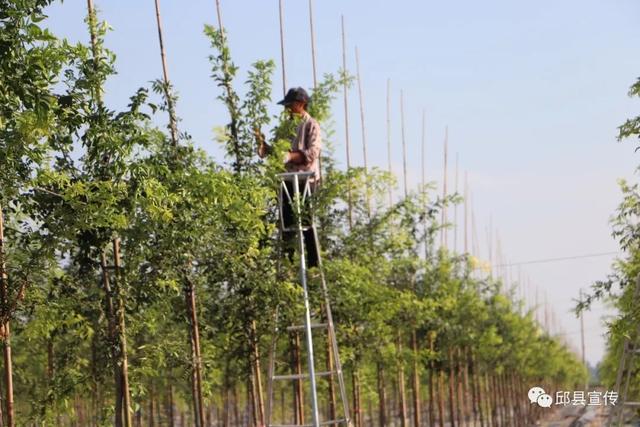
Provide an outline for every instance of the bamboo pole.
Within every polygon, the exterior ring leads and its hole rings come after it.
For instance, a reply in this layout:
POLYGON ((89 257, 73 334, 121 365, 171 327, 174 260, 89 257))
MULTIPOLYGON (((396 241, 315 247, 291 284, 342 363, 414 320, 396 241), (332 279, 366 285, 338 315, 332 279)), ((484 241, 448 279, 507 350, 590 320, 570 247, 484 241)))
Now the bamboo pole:
POLYGON ((445 227, 447 222, 447 205, 446 201, 447 193, 447 177, 448 155, 448 125, 445 129, 444 150, 444 158, 443 181, 443 200, 444 204, 442 209, 441 218, 441 227, 441 247, 447 249, 447 231, 445 227))
POLYGON ((358 87, 359 99, 360 114, 361 128, 362 144, 364 168, 365 180, 365 195, 368 217, 371 218, 371 204, 369 192, 368 173, 367 147, 364 105, 361 76, 360 70, 359 51, 356 45, 355 49, 356 69, 358 87))
POLYGON ((426 213, 427 209, 427 199, 426 176, 426 113, 423 108, 422 121, 421 144, 421 183, 423 195, 423 207, 425 210, 425 214, 423 215, 424 241, 424 258, 426 262, 428 258, 428 226, 426 213))
POLYGON ((464 253, 467 254, 469 253, 468 244, 468 213, 469 197, 468 176, 467 171, 465 171, 464 176, 464 253))
POLYGON ((279 21, 280 43, 281 57, 282 79, 283 96, 286 95, 286 78, 285 55, 285 48, 284 35, 283 12, 283 0, 279 0, 279 21))
MULTIPOLYGON (((94 62, 94 71, 98 71, 98 58, 99 56, 97 38, 97 32, 96 28, 97 24, 97 19, 93 2, 93 0, 87 0, 88 17, 88 21, 93 60, 94 62)), ((102 97, 101 88, 97 87, 92 89, 96 92, 94 92, 94 96, 97 103, 100 104, 102 103, 102 97)))
MULTIPOLYGON (((341 15, 341 22, 342 44, 342 65, 345 76, 343 83, 344 114, 345 132, 346 155, 347 165, 347 173, 349 173, 351 168, 351 151, 349 133, 349 120, 348 97, 348 83, 346 77, 347 70, 346 61, 346 43, 345 28, 344 15, 341 15)), ((347 196, 349 229, 351 229, 353 225, 352 200, 352 196, 350 180, 347 181, 347 196)))
MULTIPOLYGON (((457 243, 458 245, 458 206, 457 202, 454 206, 454 241, 453 248, 455 254, 458 250, 457 243)), ((459 155, 456 151, 455 162, 455 168, 454 189, 454 193, 458 193, 459 169, 459 155)))
MULTIPOLYGON (((316 90, 318 86, 317 79, 316 53, 316 44, 314 26, 313 0, 309 0, 309 17, 310 27, 311 43, 312 65, 313 76, 314 90, 316 90)), ((320 185, 322 182, 322 172, 323 168, 322 163, 322 157, 318 157, 318 165, 320 181, 320 185)))
POLYGON ((309 13, 310 27, 311 43, 312 63, 313 75, 314 89, 317 88, 317 79, 316 56, 316 52, 315 33, 314 29, 313 6, 313 0, 309 0, 309 13))
POLYGON ((10 321, 9 323, 10 314, 8 311, 10 306, 8 292, 8 275, 6 269, 5 252, 4 223, 2 205, 0 205, 0 297, 3 308, 2 312, 3 322, 0 328, 0 336, 3 342, 3 350, 4 372, 6 391, 6 405, 7 427, 15 427, 14 401, 13 390, 13 372, 11 344, 10 321))
MULTIPOLYGON (((391 83, 390 79, 387 79, 387 91, 386 114, 387 145, 388 165, 388 172, 390 176, 393 176, 392 162, 391 151, 391 83)), ((389 205, 390 207, 393 203, 393 185, 390 181, 388 189, 389 205)))
POLYGON ((161 17, 159 0, 155 0, 155 7, 159 44, 162 64, 165 94, 166 98, 169 116, 171 140, 174 147, 177 146, 178 140, 177 122, 175 112, 175 108, 170 88, 170 83, 166 58, 166 53, 163 40, 163 34, 161 17))
POLYGON ((400 93, 401 119, 401 130, 402 140, 403 162, 403 171, 404 193, 404 197, 407 198, 408 194, 407 171, 406 145, 405 129, 404 112, 404 99, 403 92, 402 89, 400 93))
MULTIPOLYGON (((426 195, 425 185, 426 187, 426 113, 423 108, 422 115, 421 138, 421 185, 426 195)), ((426 204, 426 197, 425 202, 426 204)))
POLYGON ((474 253, 476 257, 480 257, 480 249, 478 233, 473 202, 474 202, 475 198, 471 192, 469 194, 471 206, 470 208, 471 220, 471 249, 473 253, 474 253))

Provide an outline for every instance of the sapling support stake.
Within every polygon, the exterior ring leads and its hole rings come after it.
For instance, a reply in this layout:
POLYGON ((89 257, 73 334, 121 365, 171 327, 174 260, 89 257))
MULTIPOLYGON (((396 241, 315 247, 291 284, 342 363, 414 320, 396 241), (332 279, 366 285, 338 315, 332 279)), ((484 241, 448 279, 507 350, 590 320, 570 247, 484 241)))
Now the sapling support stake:
POLYGON ((169 117, 169 125, 172 144, 175 148, 178 143, 178 138, 177 123, 173 96, 170 89, 170 82, 166 57, 166 53, 163 38, 162 23, 160 9, 160 0, 155 0, 155 7, 159 44, 161 59, 163 74, 163 82, 169 117))
POLYGON ((402 89, 400 95, 400 101, 401 123, 402 146, 403 160, 403 172, 404 192, 404 196, 406 200, 408 193, 407 170, 406 145, 405 129, 404 110, 404 97, 402 89))
POLYGON ((281 58, 282 78, 283 96, 286 95, 286 78, 285 55, 285 47, 284 34, 283 11, 283 0, 279 0, 279 24, 280 42, 281 58))
MULTIPOLYGON (((387 82, 386 111, 386 120, 387 142, 388 169, 388 172, 391 178, 393 176, 391 150, 391 81, 388 77, 387 82)), ((388 190, 389 206, 392 206, 393 202, 393 184, 390 182, 388 186, 388 190)))
MULTIPOLYGON (((346 45, 345 28, 344 15, 341 19, 342 47, 342 66, 344 75, 343 78, 343 89, 344 111, 345 135, 346 152, 347 170, 347 174, 349 174, 351 167, 351 153, 349 133, 349 120, 348 97, 348 82, 346 78, 347 71, 346 60, 346 45)), ((352 195, 350 178, 348 178, 347 187, 347 195, 348 213, 349 229, 351 229, 353 225, 352 206, 352 195)))

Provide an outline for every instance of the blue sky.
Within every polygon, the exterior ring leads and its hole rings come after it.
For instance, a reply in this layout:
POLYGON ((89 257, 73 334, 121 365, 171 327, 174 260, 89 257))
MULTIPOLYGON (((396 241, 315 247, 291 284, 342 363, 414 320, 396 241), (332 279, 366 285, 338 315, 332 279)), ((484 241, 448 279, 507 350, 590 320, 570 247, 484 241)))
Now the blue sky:
MULTIPOLYGON (((427 113, 427 179, 442 183, 442 145, 445 125, 449 127, 450 160, 460 155, 460 177, 467 170, 474 201, 481 257, 487 258, 487 226, 491 222, 500 235, 504 256, 508 262, 617 251, 608 222, 621 196, 615 180, 622 177, 633 179, 640 154, 633 153, 634 143, 616 143, 616 128, 628 117, 640 113, 640 103, 625 96, 628 88, 640 74, 638 2, 630 0, 601 1, 581 0, 518 2, 504 0, 435 2, 425 1, 321 0, 314 6, 319 74, 337 71, 341 66, 340 16, 345 15, 349 71, 355 72, 354 48, 357 44, 360 52, 370 164, 386 167, 386 81, 391 78, 393 103, 392 131, 395 150, 392 156, 394 171, 400 171, 399 89, 404 89, 411 186, 420 180, 420 134, 422 109, 427 113)), ((213 127, 225 124, 228 117, 216 97, 220 92, 210 79, 209 46, 203 34, 203 24, 216 24, 215 0, 161 1, 170 77, 179 94, 180 128, 192 134, 197 144, 221 160, 221 153, 213 137, 213 127)), ((108 83, 106 100, 114 107, 123 107, 135 89, 162 75, 153 1, 95 0, 101 17, 115 29, 107 36, 107 45, 116 53, 118 74, 108 83)), ((282 95, 277 0, 221 0, 223 19, 234 60, 241 69, 237 81, 240 88, 249 65, 257 59, 275 59, 279 67, 274 76, 274 100, 282 95)), ((556 325, 579 348, 579 323, 569 311, 579 291, 607 274, 612 256, 522 266, 522 275, 529 278, 526 294, 531 306, 536 290, 556 314, 556 325)), ((312 87, 308 5, 307 0, 285 0, 286 71, 289 85, 312 87)), ((78 41, 89 42, 84 23, 85 1, 67 1, 49 8, 50 27, 56 34, 78 41)), ((604 341, 600 317, 607 311, 600 305, 585 316, 588 361, 595 363, 602 357, 604 341)), ((357 90, 350 90, 350 130, 355 164, 362 165, 357 90)), ((339 161, 344 164, 344 132, 341 97, 335 103, 333 141, 339 161)), ((452 161, 449 187, 454 182, 452 161)))

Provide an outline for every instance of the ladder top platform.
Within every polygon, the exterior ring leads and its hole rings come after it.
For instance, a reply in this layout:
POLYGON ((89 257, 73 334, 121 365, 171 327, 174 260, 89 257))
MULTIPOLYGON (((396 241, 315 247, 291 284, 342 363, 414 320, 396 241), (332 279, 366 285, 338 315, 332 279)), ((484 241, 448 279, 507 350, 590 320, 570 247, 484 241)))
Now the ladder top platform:
POLYGON ((289 172, 283 173, 276 175, 281 179, 287 181, 293 181, 296 176, 299 178, 306 178, 314 176, 316 174, 312 171, 307 171, 309 172, 289 172))

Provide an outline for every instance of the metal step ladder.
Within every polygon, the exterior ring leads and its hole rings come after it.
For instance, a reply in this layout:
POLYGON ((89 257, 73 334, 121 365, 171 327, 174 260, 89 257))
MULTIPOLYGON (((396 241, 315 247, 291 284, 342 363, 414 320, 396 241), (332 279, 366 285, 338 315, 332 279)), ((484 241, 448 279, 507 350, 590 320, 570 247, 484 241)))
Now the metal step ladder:
MULTIPOLYGON (((291 172, 278 175, 280 180, 279 197, 279 227, 281 235, 285 232, 295 232, 299 254, 299 282, 302 288, 304 303, 304 318, 302 324, 282 328, 288 332, 304 333, 307 366, 308 372, 276 375, 276 358, 277 341, 279 336, 278 317, 276 312, 276 325, 269 358, 269 365, 266 416, 266 427, 291 427, 304 426, 315 427, 328 425, 337 426, 351 426, 347 397, 331 311, 328 292, 321 261, 319 241, 314 221, 312 199, 311 201, 312 190, 310 180, 313 176, 313 172, 291 172), (272 419, 274 403, 273 395, 276 382, 309 380, 309 397, 312 423, 306 424, 304 419, 300 420, 300 424, 274 423, 272 419), (322 313, 323 320, 312 321, 308 287, 306 258, 305 253, 305 233, 309 230, 313 230, 313 237, 317 253, 317 263, 321 283, 322 307, 316 313, 322 313), (318 377, 326 377, 332 380, 337 379, 342 407, 342 415, 331 420, 320 420, 317 380, 318 377), (327 371, 316 371, 312 330, 326 330, 330 348, 329 355, 330 361, 329 366, 334 368, 327 371), (292 209, 294 218, 285 218, 284 209, 292 209)), ((338 414, 337 408, 334 407, 333 413, 338 414)))
MULTIPOLYGON (((640 356, 640 322, 636 330, 635 336, 625 338, 617 373, 614 391, 618 392, 622 383, 623 377, 625 377, 624 384, 624 388, 621 397, 621 401, 615 405, 611 407, 607 420, 606 426, 611 427, 615 416, 617 413, 617 420, 616 425, 621 426, 623 421, 624 407, 640 407, 640 401, 628 401, 628 390, 633 368, 634 357, 640 356)), ((638 275, 634 292, 633 301, 640 302, 640 275, 638 275)))

